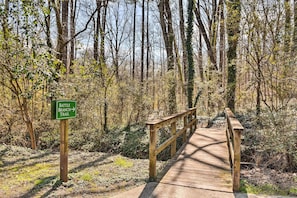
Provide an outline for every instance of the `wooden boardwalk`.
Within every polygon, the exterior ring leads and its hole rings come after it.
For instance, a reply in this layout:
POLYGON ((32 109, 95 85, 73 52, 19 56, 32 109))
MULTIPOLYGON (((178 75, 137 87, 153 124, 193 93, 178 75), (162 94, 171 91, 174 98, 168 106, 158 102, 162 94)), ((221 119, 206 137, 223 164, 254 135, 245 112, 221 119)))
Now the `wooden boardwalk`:
POLYGON ((130 191, 115 196, 114 198, 125 198, 129 197, 134 198, 212 198, 222 198, 249 197, 245 195, 241 196, 232 192, 232 180, 228 149, 225 130, 225 126, 220 128, 198 128, 192 136, 177 159, 172 165, 168 171, 164 176, 159 183, 155 182, 148 183, 146 186, 142 186, 130 191))
MULTIPOLYGON (((234 197, 232 190, 232 180, 229 159, 228 149, 226 141, 225 127, 221 128, 200 128, 196 130, 180 155, 150 195, 140 197, 167 197, 174 198, 172 197, 180 198, 185 197, 189 198, 206 197, 234 197)), ((142 193, 144 196, 146 193, 142 193)))

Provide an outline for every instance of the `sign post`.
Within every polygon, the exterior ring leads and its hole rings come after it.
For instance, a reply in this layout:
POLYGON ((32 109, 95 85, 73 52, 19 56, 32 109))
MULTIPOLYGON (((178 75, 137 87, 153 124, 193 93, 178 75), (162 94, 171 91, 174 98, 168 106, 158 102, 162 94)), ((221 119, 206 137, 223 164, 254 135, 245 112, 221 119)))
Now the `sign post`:
POLYGON ((67 182, 68 180, 68 136, 69 124, 68 119, 75 118, 76 116, 76 101, 66 100, 56 100, 51 102, 51 113, 52 119, 60 120, 60 178, 63 182, 67 182))
POLYGON ((67 182, 68 180, 68 134, 69 124, 68 119, 66 119, 60 121, 60 178, 63 182, 67 182))

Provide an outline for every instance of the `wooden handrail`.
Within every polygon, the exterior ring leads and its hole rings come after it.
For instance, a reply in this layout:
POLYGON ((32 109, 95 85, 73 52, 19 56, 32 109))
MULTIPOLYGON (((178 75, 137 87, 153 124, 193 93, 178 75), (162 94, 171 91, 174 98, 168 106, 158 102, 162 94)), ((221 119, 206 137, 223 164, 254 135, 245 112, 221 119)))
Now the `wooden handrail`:
POLYGON ((196 112, 196 108, 191 108, 191 109, 160 119, 145 122, 148 127, 149 125, 150 131, 149 156, 149 177, 150 181, 155 181, 157 177, 156 164, 157 159, 157 155, 170 145, 171 147, 171 158, 176 154, 176 141, 179 136, 183 134, 183 143, 185 143, 187 139, 187 129, 190 128, 190 135, 195 131, 197 123, 196 112), (170 125, 171 137, 157 147, 157 134, 158 130, 165 127, 170 125), (183 118, 184 124, 182 129, 177 130, 177 122, 183 118))
POLYGON ((226 108, 225 111, 225 115, 227 123, 226 129, 227 143, 228 144, 230 161, 231 166, 232 170, 233 190, 234 192, 238 192, 240 187, 240 166, 241 154, 240 150, 241 140, 241 134, 244 129, 244 128, 241 124, 235 117, 232 111, 228 108, 226 108))

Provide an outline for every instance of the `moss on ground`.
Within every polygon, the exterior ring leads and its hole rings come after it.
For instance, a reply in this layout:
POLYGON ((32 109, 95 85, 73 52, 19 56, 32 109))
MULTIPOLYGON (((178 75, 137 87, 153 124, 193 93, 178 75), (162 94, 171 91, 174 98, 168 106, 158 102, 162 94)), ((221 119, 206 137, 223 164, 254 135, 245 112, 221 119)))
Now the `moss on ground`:
POLYGON ((4 167, 0 169, 2 173, 6 170, 10 172, 10 173, 5 175, 4 177, 5 179, 0 182, 0 185, 3 192, 8 195, 10 194, 12 189, 18 188, 18 190, 25 189, 23 190, 28 190, 34 188, 34 186, 41 186, 47 184, 50 180, 51 176, 55 175, 56 178, 58 173, 55 167, 50 163, 35 163, 37 164, 27 165, 21 165, 17 164, 12 167, 13 168, 8 169, 8 167, 4 167))
MULTIPOLYGON (((68 166, 68 182, 61 182, 59 176, 59 153, 50 151, 35 151, 28 149, 3 145, 0 144, 0 156, 2 163, 0 167, 0 197, 83 197, 88 195, 98 197, 108 197, 116 192, 128 189, 146 183, 148 179, 148 159, 133 159, 125 157, 121 155, 115 155, 110 153, 69 151, 68 166)), ((157 162, 157 172, 164 168, 166 162, 157 162)))
POLYGON ((256 185, 251 184, 249 183, 245 180, 241 180, 240 192, 252 194, 260 194, 271 195, 292 196, 296 196, 297 194, 297 188, 293 187, 289 187, 288 189, 280 189, 278 186, 270 184, 256 185))
POLYGON ((125 168, 129 168, 133 166, 133 162, 132 161, 128 161, 127 159, 120 157, 118 157, 116 158, 114 163, 118 166, 125 168))

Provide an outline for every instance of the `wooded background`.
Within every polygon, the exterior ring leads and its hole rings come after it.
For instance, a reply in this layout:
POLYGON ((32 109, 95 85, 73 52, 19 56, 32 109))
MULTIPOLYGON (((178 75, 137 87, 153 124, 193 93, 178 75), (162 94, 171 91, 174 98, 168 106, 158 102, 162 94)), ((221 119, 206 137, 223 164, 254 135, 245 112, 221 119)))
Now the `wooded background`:
POLYGON ((257 133, 257 141, 263 150, 272 149, 282 153, 291 166, 296 158, 296 132, 297 128, 296 115, 297 97, 296 93, 297 13, 297 1, 261 0, 202 0, 174 1, 92 0, 35 0, 31 1, 11 0, 1 0, 0 5, 0 130, 2 143, 42 148, 40 137, 45 136, 51 139, 57 136, 57 122, 50 120, 50 101, 54 99, 71 99, 77 101, 78 115, 76 119, 71 120, 71 128, 87 140, 93 135, 100 139, 116 128, 125 128, 137 123, 171 114, 186 108, 196 106, 199 116, 213 116, 223 111, 226 106, 237 112, 251 112, 251 117, 256 123, 257 132, 251 133, 250 137, 257 133))

